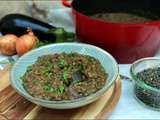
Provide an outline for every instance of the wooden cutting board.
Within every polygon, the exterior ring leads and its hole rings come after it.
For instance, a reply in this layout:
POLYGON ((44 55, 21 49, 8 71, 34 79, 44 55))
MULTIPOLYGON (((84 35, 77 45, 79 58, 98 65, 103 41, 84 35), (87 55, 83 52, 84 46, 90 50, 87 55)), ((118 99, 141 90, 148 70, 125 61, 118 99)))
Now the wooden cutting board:
POLYGON ((83 107, 75 109, 65 110, 60 110, 48 109, 34 104, 28 101, 17 93, 16 92, 11 86, 9 80, 9 74, 11 67, 9 66, 2 71, 0 71, 0 120, 15 119, 36 119, 40 120, 57 119, 79 119, 77 118, 86 119, 102 119, 107 117, 114 109, 118 102, 120 98, 121 92, 121 80, 117 79, 114 85, 112 85, 110 89, 99 99, 95 102, 83 107))

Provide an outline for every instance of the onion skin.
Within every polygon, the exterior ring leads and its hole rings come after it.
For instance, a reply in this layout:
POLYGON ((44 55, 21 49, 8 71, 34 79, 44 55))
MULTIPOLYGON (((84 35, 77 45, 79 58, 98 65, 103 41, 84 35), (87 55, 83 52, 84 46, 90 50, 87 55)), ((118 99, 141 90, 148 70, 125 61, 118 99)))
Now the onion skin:
POLYGON ((19 56, 23 55, 24 54, 32 49, 36 47, 37 39, 36 35, 35 37, 34 35, 32 31, 33 30, 28 29, 27 32, 28 30, 28 34, 23 35, 20 37, 19 38, 16 43, 16 50, 19 56))
POLYGON ((4 55, 8 55, 8 56, 16 54, 16 42, 18 39, 19 38, 15 35, 11 34, 7 34, 7 35, 0 37, 0 52, 4 55))

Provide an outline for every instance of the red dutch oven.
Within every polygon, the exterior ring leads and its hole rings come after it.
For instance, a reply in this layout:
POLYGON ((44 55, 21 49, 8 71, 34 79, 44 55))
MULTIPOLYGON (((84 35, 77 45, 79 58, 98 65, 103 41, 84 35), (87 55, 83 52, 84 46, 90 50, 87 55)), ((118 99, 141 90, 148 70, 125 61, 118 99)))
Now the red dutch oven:
POLYGON ((156 53, 160 45, 160 22, 156 20, 157 16, 159 16, 160 18, 160 1, 158 0, 73 0, 71 4, 68 0, 63 0, 63 4, 68 7, 72 7, 75 17, 76 33, 78 38, 83 42, 95 45, 101 47, 109 52, 116 58, 119 63, 130 63, 140 58, 152 56, 156 53), (151 17, 157 21, 143 23, 141 24, 129 24, 125 23, 125 24, 105 22, 101 20, 95 19, 89 16, 96 14, 95 13, 105 12, 104 11, 118 12, 119 11, 126 11, 131 13, 140 14, 146 15, 146 17, 151 17))

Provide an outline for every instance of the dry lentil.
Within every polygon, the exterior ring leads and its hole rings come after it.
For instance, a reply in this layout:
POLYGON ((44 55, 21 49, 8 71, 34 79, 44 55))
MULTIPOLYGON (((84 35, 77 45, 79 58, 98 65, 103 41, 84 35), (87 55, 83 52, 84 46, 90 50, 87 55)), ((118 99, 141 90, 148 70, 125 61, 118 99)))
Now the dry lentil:
MULTIPOLYGON (((138 85, 135 85, 134 89, 135 91, 136 97, 141 100, 141 101, 147 105, 155 108, 160 109, 160 92, 159 92, 149 89, 143 87, 138 85)), ((158 68, 150 68, 142 71, 138 73, 137 74, 137 78, 142 81, 146 84, 149 85, 149 86, 160 90, 160 67, 156 67, 158 68)))

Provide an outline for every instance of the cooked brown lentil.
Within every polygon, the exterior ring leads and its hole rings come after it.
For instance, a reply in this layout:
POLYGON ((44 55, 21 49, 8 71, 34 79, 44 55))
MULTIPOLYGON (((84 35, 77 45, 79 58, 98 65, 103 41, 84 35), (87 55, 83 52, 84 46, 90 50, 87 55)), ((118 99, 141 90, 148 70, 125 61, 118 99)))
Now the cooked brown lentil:
POLYGON ((76 53, 59 53, 61 54, 46 55, 39 57, 35 63, 31 66, 29 66, 26 72, 22 78, 24 87, 29 93, 31 95, 34 97, 42 99, 51 100, 69 100, 87 96, 92 94, 96 92, 102 88, 107 81, 107 76, 108 76, 101 64, 98 60, 92 57, 87 55, 83 55, 76 53))
POLYGON ((145 17, 132 14, 126 13, 98 13, 94 15, 91 17, 98 19, 100 19, 107 22, 118 23, 126 23, 131 24, 142 23, 152 21, 151 19, 145 17))

